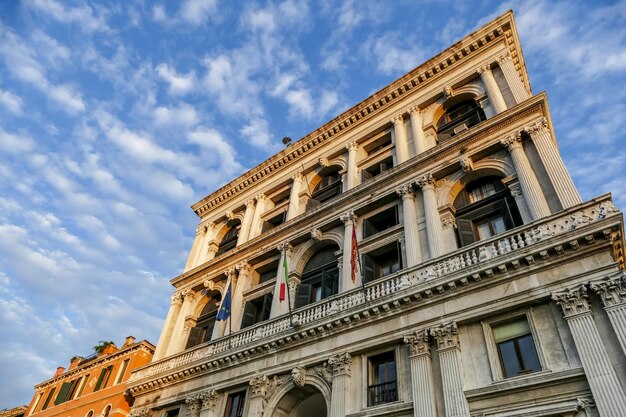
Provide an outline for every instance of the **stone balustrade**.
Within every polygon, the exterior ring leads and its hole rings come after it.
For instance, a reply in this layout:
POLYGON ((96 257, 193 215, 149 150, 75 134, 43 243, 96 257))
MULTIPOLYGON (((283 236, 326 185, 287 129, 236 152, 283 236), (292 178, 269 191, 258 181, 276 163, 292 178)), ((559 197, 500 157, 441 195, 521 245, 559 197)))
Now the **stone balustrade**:
MULTIPOLYGON (((335 295, 313 304, 294 310, 291 317, 284 315, 234 333, 229 337, 221 338, 150 364, 133 372, 129 382, 156 377, 197 362, 205 363, 204 367, 223 365, 231 361, 233 353, 236 358, 241 358, 322 332, 331 330, 337 326, 399 307, 402 299, 413 298, 417 300, 450 290, 498 273, 507 273, 507 264, 517 270, 523 262, 528 265, 534 264, 533 252, 529 247, 537 246, 538 257, 547 257, 547 249, 540 248, 542 242, 550 242, 550 248, 558 254, 563 253, 565 244, 574 250, 578 248, 578 238, 567 237, 559 241, 558 237, 620 214, 618 210, 612 203, 609 196, 605 195, 589 202, 578 205, 540 220, 511 230, 489 239, 476 242, 449 254, 423 263, 358 288, 335 295)), ((580 239, 593 243, 593 231, 580 239)))

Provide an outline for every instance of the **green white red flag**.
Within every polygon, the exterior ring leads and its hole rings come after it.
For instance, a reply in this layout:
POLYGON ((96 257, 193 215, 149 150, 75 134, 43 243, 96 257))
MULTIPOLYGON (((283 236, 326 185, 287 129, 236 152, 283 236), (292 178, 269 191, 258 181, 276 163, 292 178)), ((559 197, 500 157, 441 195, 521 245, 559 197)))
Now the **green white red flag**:
POLYGON ((283 278, 280 285, 279 298, 279 302, 285 301, 289 283, 288 272, 288 267, 287 260, 286 251, 283 251, 283 278))

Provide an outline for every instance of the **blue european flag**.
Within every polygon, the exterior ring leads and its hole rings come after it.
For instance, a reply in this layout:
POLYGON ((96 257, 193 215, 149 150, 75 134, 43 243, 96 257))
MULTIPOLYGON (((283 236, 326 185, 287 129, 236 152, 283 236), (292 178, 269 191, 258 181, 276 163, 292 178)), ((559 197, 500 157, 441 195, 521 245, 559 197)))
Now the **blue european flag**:
POLYGON ((220 321, 224 321, 228 319, 231 313, 231 286, 229 282, 225 295, 223 299, 216 317, 216 320, 220 321))

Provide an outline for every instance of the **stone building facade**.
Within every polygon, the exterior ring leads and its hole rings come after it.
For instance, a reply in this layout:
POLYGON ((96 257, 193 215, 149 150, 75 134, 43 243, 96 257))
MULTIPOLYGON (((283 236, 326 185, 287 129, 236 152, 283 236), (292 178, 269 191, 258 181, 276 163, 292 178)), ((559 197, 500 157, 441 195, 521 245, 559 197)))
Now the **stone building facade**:
POLYGON ((132 403, 132 397, 128 395, 126 383, 134 369, 144 366, 149 363, 156 347, 144 340, 136 343, 134 337, 128 336, 120 349, 114 343, 107 346, 100 352, 87 357, 76 356, 72 358, 70 365, 67 370, 63 367, 59 367, 52 378, 35 386, 35 394, 24 415, 30 417, 123 417, 129 414, 132 403))
POLYGON ((626 281, 623 274, 623 218, 607 194, 583 203, 559 154, 545 93, 532 95, 512 12, 506 13, 194 205, 200 221, 184 273, 172 280, 175 290, 152 363, 134 372, 128 387, 135 400, 132 415, 168 417, 306 416, 447 416, 590 416, 623 417, 626 412, 626 281), (228 287, 232 292, 231 322, 214 320, 228 287), (354 266, 353 237, 358 241, 359 263, 354 266), (281 285, 289 283, 288 299, 280 301, 281 285))

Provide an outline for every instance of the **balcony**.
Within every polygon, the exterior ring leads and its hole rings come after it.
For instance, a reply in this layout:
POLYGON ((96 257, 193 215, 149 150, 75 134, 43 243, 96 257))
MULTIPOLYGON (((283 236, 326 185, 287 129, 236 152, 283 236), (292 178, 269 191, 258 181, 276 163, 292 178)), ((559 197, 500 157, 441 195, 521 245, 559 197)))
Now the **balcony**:
POLYGON ((274 349, 341 331, 342 326, 374 319, 389 312, 397 313, 405 308, 414 308, 419 302, 498 275, 534 266, 536 262, 577 250, 585 245, 595 245, 597 241, 611 239, 616 260, 623 268, 622 236, 614 240, 614 234, 623 232, 622 215, 611 202, 610 195, 605 195, 534 222, 515 228, 486 240, 479 241, 443 256, 403 270, 357 289, 337 294, 295 310, 291 319, 286 315, 266 321, 237 332, 230 337, 223 337, 145 366, 135 371, 129 380, 130 385, 153 386, 152 378, 183 378, 193 373, 226 366, 235 361, 244 360, 274 349))
POLYGON ((383 383, 382 384, 370 385, 368 388, 368 405, 371 406, 397 401, 398 400, 397 389, 397 384, 395 380, 391 382, 383 383))

